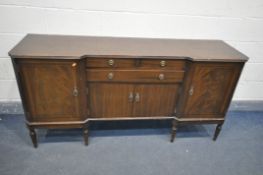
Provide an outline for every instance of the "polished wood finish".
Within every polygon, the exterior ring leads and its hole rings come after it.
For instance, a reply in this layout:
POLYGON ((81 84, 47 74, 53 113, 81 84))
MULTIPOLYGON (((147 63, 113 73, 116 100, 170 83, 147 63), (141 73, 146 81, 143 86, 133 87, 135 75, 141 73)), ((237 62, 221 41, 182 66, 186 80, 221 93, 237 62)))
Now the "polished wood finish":
POLYGON ((132 116, 137 117, 142 117, 149 116, 153 117, 168 116, 173 116, 174 114, 175 105, 177 101, 178 97, 178 93, 179 85, 177 84, 137 84, 134 90, 134 98, 133 112, 132 116), (136 101, 136 99, 137 94, 138 95, 138 99, 136 101))
POLYGON ((90 59, 86 59, 86 66, 89 68, 125 68, 134 67, 135 63, 136 62, 132 59, 116 59, 108 58, 110 59, 103 58, 99 59, 95 58, 88 58, 90 59))
POLYGON ((88 85, 89 89, 89 101, 91 114, 90 117, 93 118, 98 118, 119 117, 130 117, 132 112, 133 100, 133 96, 131 100, 129 99, 131 94, 132 95, 133 95, 134 87, 134 85, 130 84, 125 84, 105 83, 91 83, 88 85))
POLYGON ((30 121, 35 122, 65 121, 78 121, 82 120, 86 118, 85 113, 85 109, 82 109, 80 105, 83 101, 85 94, 83 90, 83 81, 86 79, 79 73, 81 66, 81 61, 71 60, 64 61, 48 60, 40 60, 34 61, 26 59, 21 59, 16 62, 19 66, 19 74, 24 92, 27 97, 27 111, 30 115, 27 116, 30 121))
POLYGON ((243 67, 243 63, 220 63, 214 62, 212 63, 196 63, 191 65, 188 76, 186 77, 185 84, 182 95, 183 96, 180 100, 178 107, 177 116, 183 118, 206 118, 204 117, 211 118, 220 117, 224 116, 227 109, 230 101, 240 73, 243 67))
POLYGON ((9 56, 17 58, 35 58, 80 59, 84 57, 117 58, 145 58, 168 59, 173 59, 177 58, 182 59, 186 59, 194 61, 214 61, 237 62, 244 62, 249 58, 224 42, 219 40, 201 40, 179 39, 166 39, 144 38, 129 38, 107 37, 81 36, 46 35, 32 34, 28 34, 18 45, 9 52, 9 56))
MULTIPOLYGON (((171 69, 175 71, 184 71, 185 69, 185 60, 179 60, 163 59, 142 59, 140 64, 139 67, 142 68, 147 68, 152 69, 161 68, 162 70, 171 69)), ((179 59, 178 57, 177 59, 179 59)))
POLYGON ((87 81, 92 82, 127 82, 156 83, 178 83, 183 81, 184 73, 184 71, 172 71, 160 70, 133 70, 135 69, 131 70, 124 69, 120 70, 90 69, 87 72, 87 81))
POLYGON ((28 97, 29 112, 31 115, 29 116, 31 121, 50 121, 54 120, 58 121, 71 120, 80 120, 85 116, 81 116, 80 105, 79 106, 81 96, 73 94, 74 89, 78 92, 78 76, 76 72, 76 67, 78 66, 73 67, 72 64, 78 64, 71 61, 62 62, 48 61, 42 61, 34 62, 26 60, 19 61, 18 63, 20 66, 20 74, 23 84, 24 82, 26 87, 25 92, 28 97))
POLYGON ((226 113, 245 62, 248 58, 222 41, 214 40, 183 40, 161 39, 125 38, 101 37, 63 36, 53 35, 35 35, 29 34, 8 54, 11 56, 26 116, 26 121, 34 147, 37 147, 36 128, 83 128, 84 145, 88 145, 88 125, 90 121, 133 120, 172 120, 171 143, 175 140, 178 125, 191 124, 217 124, 213 140, 217 138, 224 122, 226 113))

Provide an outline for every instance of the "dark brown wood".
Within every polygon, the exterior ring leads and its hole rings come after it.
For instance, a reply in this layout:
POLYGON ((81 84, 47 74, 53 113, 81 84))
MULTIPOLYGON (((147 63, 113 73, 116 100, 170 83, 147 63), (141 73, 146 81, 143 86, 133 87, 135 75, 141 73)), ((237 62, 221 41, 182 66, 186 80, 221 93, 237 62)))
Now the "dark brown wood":
POLYGON ((131 100, 129 95, 133 95, 134 87, 134 85, 130 84, 105 83, 91 83, 88 85, 89 89, 89 101, 91 112, 91 118, 97 118, 118 117, 130 117, 132 112, 133 102, 133 96, 131 100))
POLYGON ((126 69, 111 70, 105 69, 88 69, 87 72, 87 80, 90 82, 131 82, 152 83, 178 83, 182 82, 184 75, 184 71, 175 71, 169 70, 169 71, 158 69, 160 70, 152 69, 153 70, 145 69, 132 69, 134 70, 126 69), (112 76, 112 78, 109 77, 110 73, 112 76), (163 78, 159 77, 162 76, 163 78))
POLYGON ((241 71, 244 64, 238 63, 192 63, 188 72, 187 78, 184 82, 183 92, 178 107, 178 117, 183 118, 197 118, 212 117, 210 118, 220 117, 224 116, 227 109, 232 96, 241 71))
POLYGON ((13 67, 14 69, 15 76, 16 78, 19 91, 22 102, 22 105, 24 110, 24 114, 27 120, 27 122, 30 118, 29 109, 27 98, 25 93, 24 93, 26 86, 23 86, 23 83, 21 79, 19 73, 20 75, 20 66, 19 66, 14 58, 11 58, 13 67))
POLYGON ((224 116, 221 116, 221 118, 217 117, 211 118, 213 117, 198 118, 194 117, 196 118, 182 118, 174 117, 175 120, 179 122, 177 123, 180 123, 180 125, 189 124, 215 124, 224 122, 225 119, 224 116))
POLYGON ((23 90, 28 99, 28 103, 30 116, 30 121, 40 122, 51 121, 65 121, 63 120, 71 121, 80 120, 85 118, 84 113, 85 112, 81 112, 80 104, 84 94, 79 93, 80 87, 81 82, 78 75, 78 63, 76 60, 72 61, 38 60, 37 61, 24 59, 18 61, 20 68, 19 74, 23 84, 22 86, 27 87, 23 90), (76 91, 76 94, 73 92, 76 91))
POLYGON ((224 42, 219 40, 197 40, 175 39, 161 39, 139 38, 126 38, 110 37, 74 36, 50 35, 28 34, 16 47, 9 52, 10 57, 23 58, 35 58, 80 59, 86 56, 92 57, 111 58, 148 58, 167 59, 182 58, 197 61, 206 61, 241 62, 245 62, 248 58, 238 51, 224 42))
POLYGON ((171 133, 171 137, 170 141, 173 142, 174 142, 176 135, 178 122, 175 118, 172 122, 172 128, 171 133))
POLYGON ((41 122, 36 122, 26 121, 26 123, 29 127, 30 126, 38 128, 48 128, 52 129, 59 128, 83 128, 84 124, 86 124, 88 121, 88 119, 81 121, 60 121, 56 122, 58 121, 41 122))
POLYGON ((35 128, 30 126, 28 126, 30 137, 32 141, 34 147, 37 148, 38 146, 37 140, 37 136, 35 130, 35 128))
POLYGON ((133 59, 119 59, 103 58, 99 59, 95 58, 89 58, 87 59, 86 60, 86 66, 89 68, 125 68, 134 67, 135 63, 135 60, 133 59))
POLYGON ((178 96, 178 90, 179 84, 137 84, 134 90, 134 99, 133 112, 132 116, 137 117, 152 116, 150 117, 169 116, 173 116, 175 108, 174 107, 176 103, 178 96), (138 97, 137 99, 135 98, 138 97))
POLYGON ((26 123, 29 129, 32 142, 37 148, 37 139, 35 128, 83 128, 84 145, 88 145, 88 125, 90 121, 133 120, 172 120, 171 143, 175 138, 178 125, 191 124, 217 124, 214 139, 219 135, 226 113, 245 62, 247 57, 223 42, 216 40, 185 40, 163 39, 121 38, 99 37, 63 36, 51 35, 27 35, 9 54, 11 56, 26 117, 26 123))
POLYGON ((217 124, 216 128, 213 139, 215 142, 221 130, 223 123, 219 123, 221 124, 217 124))
POLYGON ((47 60, 37 59, 39 60, 27 59, 21 59, 17 60, 13 57, 13 62, 21 96, 27 120, 26 122, 28 126, 34 147, 37 147, 37 139, 35 129, 36 127, 53 128, 82 128, 87 117, 86 111, 88 109, 80 105, 87 106, 85 94, 86 94, 85 88, 86 84, 85 82, 86 78, 85 69, 85 60, 47 60), (78 94, 74 95, 72 91, 76 88, 78 94))
POLYGON ((137 120, 158 120, 156 121, 160 120, 164 120, 175 119, 175 117, 173 116, 164 116, 148 117, 136 117, 132 116, 134 117, 120 117, 104 118, 89 118, 89 121, 122 121, 137 120))
POLYGON ((185 69, 185 60, 180 60, 180 58, 177 58, 177 60, 173 59, 174 60, 168 59, 170 60, 164 59, 141 59, 141 63, 138 67, 142 68, 157 69, 159 69, 158 68, 163 70, 170 69, 178 71, 184 71, 185 69))
POLYGON ((90 123, 86 123, 83 128, 83 133, 84 143, 87 147, 88 143, 88 135, 89 137, 88 124, 90 123))

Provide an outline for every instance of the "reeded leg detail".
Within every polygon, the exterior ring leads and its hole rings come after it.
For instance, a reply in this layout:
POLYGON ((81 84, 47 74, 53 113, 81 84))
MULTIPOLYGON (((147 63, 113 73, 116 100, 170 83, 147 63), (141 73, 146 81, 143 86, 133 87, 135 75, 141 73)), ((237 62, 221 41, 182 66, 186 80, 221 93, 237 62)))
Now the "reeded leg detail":
POLYGON ((85 124, 83 128, 83 132, 84 142, 85 145, 88 145, 88 124, 85 124))
POLYGON ((37 148, 38 146, 37 140, 37 136, 34 128, 32 127, 28 127, 29 129, 29 133, 34 147, 37 148))
POLYGON ((213 139, 215 142, 221 130, 223 123, 219 124, 218 124, 215 131, 213 139))
POLYGON ((172 121, 172 125, 171 136, 171 140, 169 141, 173 142, 176 136, 177 126, 177 121, 175 119, 172 121))

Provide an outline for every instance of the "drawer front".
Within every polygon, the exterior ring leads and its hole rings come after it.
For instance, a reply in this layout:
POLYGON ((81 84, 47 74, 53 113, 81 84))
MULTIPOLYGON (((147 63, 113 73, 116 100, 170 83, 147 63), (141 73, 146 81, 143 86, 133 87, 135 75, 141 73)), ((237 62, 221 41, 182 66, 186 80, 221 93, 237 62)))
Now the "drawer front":
POLYGON ((134 67, 135 65, 135 60, 133 59, 114 59, 108 58, 110 59, 102 58, 87 58, 86 61, 86 67, 91 68, 123 68, 134 67))
POLYGON ((88 81, 93 82, 97 81, 98 82, 140 82, 147 83, 145 82, 160 83, 177 83, 182 82, 184 74, 184 71, 173 71, 153 70, 106 70, 90 69, 88 70, 87 71, 87 76, 86 76, 88 81))
POLYGON ((185 61, 183 60, 171 60, 165 59, 167 60, 155 59, 157 60, 153 59, 143 59, 140 64, 140 67, 145 68, 165 68, 163 69, 167 68, 175 70, 185 70, 185 61))

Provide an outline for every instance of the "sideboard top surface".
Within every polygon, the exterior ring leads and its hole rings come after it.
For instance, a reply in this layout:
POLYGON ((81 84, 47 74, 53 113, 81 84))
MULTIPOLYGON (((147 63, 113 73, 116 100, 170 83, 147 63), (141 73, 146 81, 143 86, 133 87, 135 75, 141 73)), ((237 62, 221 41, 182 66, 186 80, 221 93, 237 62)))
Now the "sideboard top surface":
POLYGON ((178 39, 164 39, 142 38, 131 38, 109 37, 80 36, 50 35, 27 34, 9 53, 9 55, 14 58, 37 58, 50 59, 54 58, 67 59, 80 59, 83 57, 99 57, 106 58, 104 57, 127 58, 160 58, 164 59, 177 58, 183 58, 195 61, 202 61, 245 62, 249 58, 221 40, 200 40, 178 39))

